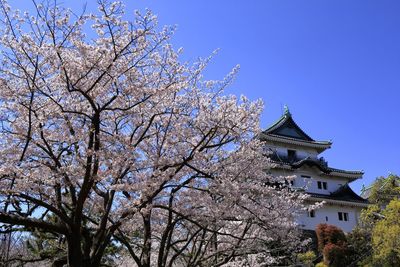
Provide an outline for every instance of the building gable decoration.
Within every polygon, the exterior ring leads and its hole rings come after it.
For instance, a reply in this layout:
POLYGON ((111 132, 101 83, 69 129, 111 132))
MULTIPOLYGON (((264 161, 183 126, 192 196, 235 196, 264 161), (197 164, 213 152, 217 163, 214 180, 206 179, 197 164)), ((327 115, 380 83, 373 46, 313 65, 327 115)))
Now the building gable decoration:
POLYGON ((286 108, 285 111, 284 115, 275 123, 262 133, 267 134, 289 137, 287 138, 292 138, 311 142, 315 142, 315 140, 313 139, 302 130, 296 123, 292 118, 291 113, 290 113, 288 108, 286 108))
POLYGON ((260 135, 260 139, 270 141, 289 144, 298 145, 305 147, 309 147, 316 148, 320 153, 326 149, 331 147, 332 143, 331 141, 317 141, 312 138, 301 129, 293 119, 291 114, 288 108, 286 108, 284 114, 280 119, 267 129, 263 131, 260 135))

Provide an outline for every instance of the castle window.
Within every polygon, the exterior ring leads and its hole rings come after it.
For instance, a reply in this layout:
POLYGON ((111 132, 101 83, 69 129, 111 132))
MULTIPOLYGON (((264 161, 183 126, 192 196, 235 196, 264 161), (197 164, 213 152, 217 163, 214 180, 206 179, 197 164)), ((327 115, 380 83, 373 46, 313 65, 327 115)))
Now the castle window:
POLYGON ((348 213, 344 212, 338 212, 338 217, 339 221, 347 221, 349 220, 348 213))
POLYGON ((308 210, 307 217, 309 217, 314 218, 315 216, 315 211, 314 210, 310 210, 309 212, 308 210))
POLYGON ((288 152, 288 159, 291 163, 292 162, 296 160, 296 151, 294 150, 290 150, 286 151, 288 152))
POLYGON ((317 183, 318 189, 322 189, 327 190, 327 182, 317 181, 317 183))

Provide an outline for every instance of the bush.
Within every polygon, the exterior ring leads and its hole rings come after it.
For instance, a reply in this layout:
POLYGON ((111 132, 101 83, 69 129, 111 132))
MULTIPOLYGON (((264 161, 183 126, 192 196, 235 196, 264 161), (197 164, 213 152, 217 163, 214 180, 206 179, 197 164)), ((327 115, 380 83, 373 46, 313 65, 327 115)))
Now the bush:
POLYGON ((343 231, 339 228, 333 225, 323 224, 318 224, 316 231, 318 242, 318 251, 323 254, 324 262, 327 266, 333 267, 338 266, 346 266, 346 263, 350 261, 349 252, 346 237, 343 231))
POLYGON ((346 243, 346 237, 343 231, 339 228, 333 225, 323 224, 319 224, 316 229, 316 231, 318 242, 318 252, 322 252, 325 246, 330 243, 333 244, 342 245, 346 243))
POLYGON ((329 267, 323 262, 319 262, 321 263, 318 263, 314 266, 317 267, 329 267))
POLYGON ((336 267, 347 266, 348 258, 348 250, 346 246, 329 243, 324 247, 323 252, 324 263, 330 267, 336 267))
POLYGON ((316 254, 312 251, 308 251, 304 253, 299 253, 297 256, 298 260, 307 266, 312 266, 313 261, 316 257, 316 254))

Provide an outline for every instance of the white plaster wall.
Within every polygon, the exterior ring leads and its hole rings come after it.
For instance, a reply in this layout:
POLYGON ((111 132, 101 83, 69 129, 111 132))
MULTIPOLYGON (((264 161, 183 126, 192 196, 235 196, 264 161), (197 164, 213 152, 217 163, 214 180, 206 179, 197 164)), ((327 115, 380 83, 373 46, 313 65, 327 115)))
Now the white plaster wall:
POLYGON ((303 158, 310 157, 315 159, 318 157, 318 153, 317 150, 310 148, 311 149, 305 148, 303 148, 299 149, 299 147, 295 145, 291 145, 289 144, 286 146, 272 145, 270 144, 265 147, 272 149, 270 150, 275 151, 280 155, 286 157, 287 157, 287 151, 288 149, 292 150, 296 150, 297 158, 303 158))
POLYGON ((316 174, 316 172, 312 173, 313 172, 299 172, 301 173, 296 173, 296 178, 293 185, 295 187, 301 187, 305 188, 306 192, 312 193, 325 194, 329 194, 337 190, 340 186, 345 184, 348 180, 344 178, 334 177, 326 177, 316 174), (327 184, 327 189, 320 189, 319 190, 317 181, 326 182, 327 184), (305 178, 301 176, 303 175, 308 176, 312 178, 305 178))
POLYGON ((352 207, 337 205, 332 205, 326 204, 321 208, 315 211, 315 217, 307 217, 307 213, 304 213, 299 216, 298 221, 302 229, 315 230, 318 224, 323 223, 334 225, 340 228, 345 232, 350 232, 357 225, 359 216, 362 208, 358 207, 352 207), (340 221, 338 217, 338 212, 347 212, 348 214, 349 221, 340 221))
POLYGON ((333 192, 337 190, 341 186, 348 182, 348 179, 339 177, 327 176, 321 173, 321 172, 318 168, 314 167, 304 166, 296 170, 277 169, 273 169, 269 170, 272 175, 277 176, 295 176, 293 187, 304 188, 306 192, 313 193, 324 194, 328 195, 333 192), (322 189, 318 189, 317 181, 327 182, 327 190, 322 189), (305 176, 312 177, 310 178, 305 178, 301 176, 305 176))
MULTIPOLYGON (((323 207, 315 211, 315 218, 307 217, 307 213, 301 214, 299 217, 298 221, 302 228, 310 230, 315 230, 316 226, 321 223, 326 223, 334 225, 340 228, 345 232, 350 232, 357 224, 360 213, 362 208, 338 205, 325 204, 323 207), (349 216, 349 221, 339 221, 338 216, 338 212, 347 212, 349 216), (328 222, 326 219, 328 216, 328 222)), ((321 174, 321 173, 316 167, 311 167, 303 166, 302 168, 295 170, 274 169, 270 170, 271 174, 277 176, 281 175, 286 176, 294 175, 295 177, 293 187, 300 187, 305 188, 306 192, 324 194, 328 195, 339 188, 340 184, 344 184, 348 181, 346 178, 334 177, 327 177, 321 174), (328 183, 328 190, 318 189, 317 185, 317 181, 324 181, 328 183), (312 178, 304 178, 300 176, 303 175, 309 176, 312 178)))
MULTIPOLYGON (((350 181, 345 178, 328 176, 324 174, 316 167, 303 166, 300 168, 295 170, 277 169, 270 169, 269 172, 275 176, 295 176, 294 182, 293 186, 304 188, 306 192, 311 193, 325 194, 328 195, 338 189, 342 185, 350 181), (318 181, 327 182, 327 190, 322 189, 318 189, 317 183, 318 181), (312 178, 303 178, 302 175, 308 176, 312 178)), ((325 223, 334 225, 340 228, 345 232, 349 232, 357 225, 359 216, 362 208, 349 206, 325 204, 323 207, 315 211, 315 218, 307 217, 307 213, 301 214, 297 220, 303 229, 314 230, 318 224, 325 223), (338 212, 347 212, 349 217, 349 221, 339 221, 338 212)), ((290 145, 283 147, 274 143, 267 146, 272 150, 285 157, 287 156, 287 150, 290 149, 296 150, 297 156, 299 158, 304 158, 309 157, 314 158, 318 158, 318 151, 311 149, 299 149, 299 147, 294 145, 290 145)))

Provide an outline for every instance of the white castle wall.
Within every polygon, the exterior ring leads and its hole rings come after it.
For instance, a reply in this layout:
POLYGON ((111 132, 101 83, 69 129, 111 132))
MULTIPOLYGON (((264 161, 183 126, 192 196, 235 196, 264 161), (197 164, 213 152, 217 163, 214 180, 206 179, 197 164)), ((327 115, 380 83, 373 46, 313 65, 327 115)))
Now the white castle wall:
MULTIPOLYGON (((350 181, 348 178, 341 177, 329 176, 323 173, 316 167, 310 167, 305 165, 296 170, 276 169, 271 169, 270 171, 272 175, 281 176, 295 176, 293 183, 293 187, 302 188, 309 193, 325 194, 328 195, 338 189, 342 185, 350 181), (327 184, 327 190, 319 189, 317 185, 317 181, 326 182, 327 184), (301 176, 308 176, 311 178, 305 178, 301 176)), ((318 224, 325 223, 335 225, 342 229, 345 232, 350 232, 357 224, 362 207, 353 207, 349 205, 334 205, 326 203, 322 208, 315 211, 315 217, 308 217, 306 213, 300 215, 298 221, 300 225, 303 229, 314 230, 318 224), (348 213, 348 221, 340 221, 339 219, 338 212, 344 212, 348 213)), ((304 158, 309 157, 317 159, 318 155, 317 150, 307 149, 299 149, 299 147, 282 147, 274 145, 268 145, 269 148, 274 151, 285 157, 287 156, 287 150, 290 149, 296 150, 297 158, 304 158)))
POLYGON ((357 225, 359 216, 361 211, 361 207, 353 207, 334 205, 325 204, 323 207, 315 211, 315 217, 308 217, 306 213, 300 215, 298 221, 298 222, 303 229, 315 230, 318 224, 323 223, 331 224, 336 226, 340 228, 345 232, 350 232, 357 225), (348 221, 340 221, 338 217, 338 212, 348 212, 348 221))
POLYGON ((304 158, 308 157, 316 159, 318 157, 318 153, 317 150, 310 148, 305 148, 300 150, 299 151, 298 146, 288 144, 288 145, 284 147, 277 145, 275 145, 271 144, 267 146, 273 151, 277 153, 279 155, 285 157, 287 157, 287 149, 296 150, 298 159, 299 158, 304 158))
POLYGON ((337 190, 340 186, 345 184, 349 180, 345 178, 334 177, 318 174, 319 170, 316 167, 310 168, 304 165, 301 169, 293 171, 289 170, 275 169, 271 170, 271 173, 276 176, 282 175, 283 176, 295 176, 293 187, 303 188, 306 192, 313 193, 324 194, 328 195, 333 192, 337 190), (318 181, 325 182, 327 183, 327 190, 321 189, 318 188, 318 181), (301 176, 307 176, 311 178, 305 178, 301 176))

